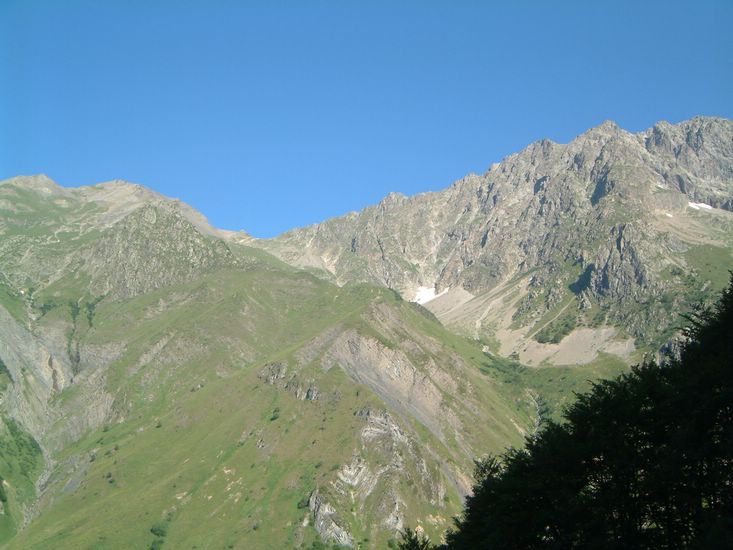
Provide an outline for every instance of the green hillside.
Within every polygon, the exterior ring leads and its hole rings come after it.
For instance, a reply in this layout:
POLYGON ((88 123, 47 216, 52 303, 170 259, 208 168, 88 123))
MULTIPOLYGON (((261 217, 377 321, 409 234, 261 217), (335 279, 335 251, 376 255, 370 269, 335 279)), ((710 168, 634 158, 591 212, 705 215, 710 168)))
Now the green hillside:
POLYGON ((507 365, 482 353, 478 345, 446 331, 430 313, 387 289, 366 285, 337 286, 281 263, 264 252, 198 233, 170 204, 136 209, 108 227, 68 239, 67 248, 47 247, 44 237, 96 210, 84 206, 59 215, 40 230, 16 224, 17 241, 32 252, 19 259, 10 248, 3 252, 19 266, 15 275, 8 269, 4 329, 8 346, 0 351, 9 368, 6 378, 7 413, 21 418, 16 438, 29 458, 0 462, 0 474, 7 480, 7 503, 2 534, 8 548, 306 548, 342 542, 365 548, 383 548, 404 525, 419 523, 436 537, 446 529, 470 486, 472 459, 510 443, 518 445, 537 422, 536 411, 519 378, 508 375, 507 365), (107 258, 123 254, 130 260, 119 269, 134 270, 139 287, 125 286, 125 292, 94 293, 116 279, 107 258), (177 268, 174 240, 188 239, 190 252, 180 273, 167 274, 177 268), (145 250, 173 251, 164 261, 145 262, 145 250), (190 259, 208 257, 202 250, 214 250, 215 261, 199 263, 190 259), (31 274, 21 287, 17 282, 21 268, 31 274), (76 269, 51 270, 51 260, 76 269))

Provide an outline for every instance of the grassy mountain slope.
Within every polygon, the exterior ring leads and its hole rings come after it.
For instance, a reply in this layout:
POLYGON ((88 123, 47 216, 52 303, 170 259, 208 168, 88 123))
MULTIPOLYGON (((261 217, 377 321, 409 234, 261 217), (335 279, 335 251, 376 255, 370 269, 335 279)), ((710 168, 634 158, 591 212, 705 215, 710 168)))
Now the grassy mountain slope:
POLYGON ((0 461, 9 497, 3 535, 9 548, 74 548, 172 547, 225 548, 308 547, 320 540, 379 549, 405 524, 420 524, 437 536, 448 524, 470 486, 472 458, 522 441, 522 434, 535 428, 537 408, 510 366, 483 354, 478 346, 446 331, 429 312, 386 289, 361 284, 339 287, 282 263, 268 254, 199 229, 176 204, 155 197, 115 215, 115 205, 88 199, 99 190, 61 190, 44 181, 5 182, 0 188, 6 199, 4 262, 0 357, 7 366, 2 408, 31 447, 32 460, 23 472, 0 461))

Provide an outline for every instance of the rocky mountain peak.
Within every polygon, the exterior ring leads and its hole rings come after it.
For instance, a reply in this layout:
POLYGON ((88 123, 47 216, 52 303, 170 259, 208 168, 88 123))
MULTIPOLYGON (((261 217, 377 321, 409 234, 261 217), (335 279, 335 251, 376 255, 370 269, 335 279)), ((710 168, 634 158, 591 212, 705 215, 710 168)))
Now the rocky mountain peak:
POLYGON ((674 301, 684 300, 681 288, 688 284, 681 278, 671 281, 667 273, 675 266, 704 278, 698 266, 699 246, 712 246, 728 252, 715 264, 722 273, 730 266, 730 249, 733 244, 733 161, 732 148, 733 123, 727 120, 701 117, 675 125, 661 123, 640 134, 629 133, 608 120, 564 145, 543 139, 493 165, 485 174, 466 176, 443 191, 406 197, 391 196, 354 216, 338 218, 267 241, 257 243, 289 263, 323 269, 324 275, 342 284, 351 281, 366 281, 394 288, 406 298, 419 300, 459 331, 492 338, 509 325, 525 331, 516 341, 523 342, 563 306, 562 315, 578 323, 627 324, 626 331, 634 337, 656 342, 667 336, 669 304, 656 303, 641 311, 633 303, 645 295, 674 301), (485 297, 500 292, 513 292, 517 298, 504 302, 503 311, 485 297), (582 311, 601 307, 607 313, 593 321, 582 311), (530 278, 545 289, 541 294, 524 285, 530 278), (437 297, 428 303, 425 296, 437 297))
POLYGON ((571 140, 570 144, 576 143, 581 144, 593 142, 600 145, 604 144, 610 140, 616 138, 626 135, 630 135, 630 133, 619 127, 614 121, 607 120, 590 129, 571 140))

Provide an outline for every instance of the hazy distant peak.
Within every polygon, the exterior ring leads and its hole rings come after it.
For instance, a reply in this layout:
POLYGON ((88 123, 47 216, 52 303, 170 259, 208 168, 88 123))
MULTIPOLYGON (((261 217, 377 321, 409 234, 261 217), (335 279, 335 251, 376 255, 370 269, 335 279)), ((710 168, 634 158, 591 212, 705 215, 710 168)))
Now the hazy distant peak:
POLYGON ((599 125, 594 128, 600 130, 611 132, 614 132, 622 130, 613 120, 607 119, 599 125))
POLYGON ((64 188, 63 188, 45 174, 35 174, 37 175, 19 176, 0 181, 0 185, 16 185, 37 191, 58 193, 64 191, 64 188))
POLYGON ((699 131, 715 133, 722 132, 731 132, 733 129, 733 121, 722 117, 706 116, 699 116, 674 124, 664 120, 658 122, 653 126, 647 130, 639 134, 646 136, 656 133, 676 133, 681 135, 693 131, 699 131))
POLYGON ((399 204, 408 198, 407 196, 399 192, 390 192, 380 201, 379 205, 382 207, 388 207, 399 204))
POLYGON ((631 134, 619 126, 612 120, 607 120, 581 134, 570 143, 581 142, 590 139, 595 139, 606 140, 623 135, 631 135, 631 134))
POLYGON ((79 187, 78 189, 83 191, 102 192, 109 196, 119 195, 120 196, 134 196, 144 200, 172 200, 150 188, 143 185, 118 179, 107 181, 88 186, 79 187))

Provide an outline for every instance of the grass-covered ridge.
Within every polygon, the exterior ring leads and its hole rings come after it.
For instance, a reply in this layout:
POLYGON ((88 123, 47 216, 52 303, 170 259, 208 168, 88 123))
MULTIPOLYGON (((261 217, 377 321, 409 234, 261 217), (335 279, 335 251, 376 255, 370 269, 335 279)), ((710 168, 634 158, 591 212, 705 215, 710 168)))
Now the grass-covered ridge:
MULTIPOLYGON (((304 504, 317 488, 337 509, 337 519, 364 548, 383 548, 395 534, 374 518, 387 494, 399 494, 401 515, 424 523, 426 530, 437 536, 460 506, 461 497, 442 470, 470 472, 471 456, 465 453, 480 438, 498 449, 508 440, 522 441, 515 425, 530 429, 533 412, 521 390, 504 382, 477 345, 446 331, 430 313, 387 290, 367 285, 335 286, 309 274, 264 263, 247 269, 220 269, 189 283, 173 285, 128 300, 102 300, 94 304, 92 322, 86 317, 86 298, 76 310, 68 305, 57 307, 39 320, 40 327, 67 323, 80 350, 114 347, 116 352, 106 372, 105 390, 114 400, 106 422, 59 452, 38 517, 12 541, 10 548, 83 547, 220 547, 224 548, 317 547, 321 538, 313 526, 313 511, 304 504), (445 438, 384 402, 369 386, 353 380, 346 365, 335 364, 327 370, 328 342, 320 349, 312 343, 330 333, 354 335, 383 354, 397 353, 419 366, 426 361, 461 374, 463 388, 443 388, 441 379, 433 382, 442 394, 444 412, 453 410, 464 426, 462 434, 455 434, 444 425, 445 438), (372 495, 347 506, 333 487, 338 475, 359 456, 373 474, 393 460, 379 448, 389 444, 405 458, 400 476, 381 476, 372 495), (372 450, 359 435, 370 422, 363 411, 386 411, 413 443, 402 444, 386 439, 372 450), (485 423, 472 425, 461 405, 460 392, 471 392, 485 423), (262 371, 272 362, 287 365, 288 377, 272 385, 262 378, 262 371), (308 401, 294 395, 296 385, 316 387, 319 397, 308 401), (446 491, 441 502, 423 503, 438 479, 446 491), (429 474, 422 474, 414 457, 422 457, 429 474)), ((78 414, 84 402, 81 386, 71 385, 54 398, 64 414, 54 430, 63 430, 64 415, 78 414)), ((81 380, 90 366, 81 361, 81 380)))

